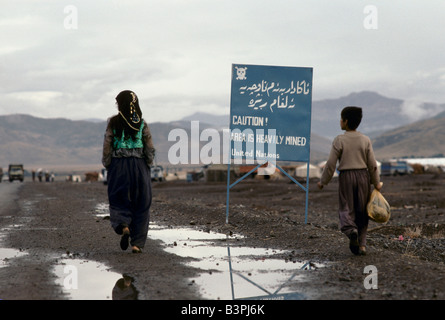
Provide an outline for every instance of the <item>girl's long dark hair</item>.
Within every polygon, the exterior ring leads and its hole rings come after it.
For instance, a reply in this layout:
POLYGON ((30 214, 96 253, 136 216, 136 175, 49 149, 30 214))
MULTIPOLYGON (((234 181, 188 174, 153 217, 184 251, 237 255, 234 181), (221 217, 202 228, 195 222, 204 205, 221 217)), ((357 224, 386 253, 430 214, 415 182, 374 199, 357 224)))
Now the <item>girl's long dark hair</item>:
POLYGON ((131 137, 134 138, 139 130, 142 123, 142 112, 139 105, 139 101, 135 93, 129 90, 126 90, 119 93, 116 97, 118 108, 119 113, 111 118, 109 124, 111 128, 115 131, 115 135, 120 138, 122 136, 122 132, 124 132, 125 138, 128 139, 131 137))

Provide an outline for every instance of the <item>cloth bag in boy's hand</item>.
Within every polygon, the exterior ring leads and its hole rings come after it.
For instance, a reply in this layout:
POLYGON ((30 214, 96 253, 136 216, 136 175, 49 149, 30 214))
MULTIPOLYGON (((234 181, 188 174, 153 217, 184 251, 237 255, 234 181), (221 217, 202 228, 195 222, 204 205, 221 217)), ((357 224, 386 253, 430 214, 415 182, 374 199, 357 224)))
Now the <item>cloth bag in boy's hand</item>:
POLYGON ((385 223, 389 220, 390 216, 390 206, 386 200, 383 196, 378 190, 374 189, 372 193, 369 201, 367 205, 367 209, 369 218, 374 221, 378 223, 385 223))

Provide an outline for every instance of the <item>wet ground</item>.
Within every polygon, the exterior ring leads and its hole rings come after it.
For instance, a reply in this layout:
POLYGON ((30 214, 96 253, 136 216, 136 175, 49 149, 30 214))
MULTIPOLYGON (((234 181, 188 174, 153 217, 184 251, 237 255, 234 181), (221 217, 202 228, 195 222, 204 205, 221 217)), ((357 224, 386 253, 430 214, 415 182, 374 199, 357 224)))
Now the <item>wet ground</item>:
POLYGON ((337 206, 337 186, 335 181, 320 192, 316 187, 316 181, 310 181, 308 223, 305 223, 305 193, 289 180, 245 180, 230 190, 229 223, 226 223, 226 184, 182 181, 155 183, 149 237, 142 255, 119 249, 119 236, 112 231, 108 220, 106 188, 102 183, 34 183, 30 181, 0 184, 0 292, 0 299, 10 300, 63 299, 159 299, 163 300, 206 299, 285 299, 336 300, 445 299, 445 273, 445 180, 443 175, 418 175, 409 177, 384 177, 383 193, 393 208, 389 224, 381 225, 371 222, 368 238, 368 255, 356 257, 350 253, 347 239, 338 231, 337 206))

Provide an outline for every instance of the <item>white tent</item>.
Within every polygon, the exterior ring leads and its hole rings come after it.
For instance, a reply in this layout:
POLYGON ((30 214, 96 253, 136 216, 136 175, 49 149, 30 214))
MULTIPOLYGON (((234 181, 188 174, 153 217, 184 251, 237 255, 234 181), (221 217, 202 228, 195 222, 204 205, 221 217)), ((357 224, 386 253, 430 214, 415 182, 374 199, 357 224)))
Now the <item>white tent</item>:
MULTIPOLYGON (((321 172, 320 168, 311 164, 309 164, 309 178, 320 178, 321 176, 321 172)), ((298 177, 304 177, 304 179, 307 175, 307 163, 296 168, 295 175, 298 177)))

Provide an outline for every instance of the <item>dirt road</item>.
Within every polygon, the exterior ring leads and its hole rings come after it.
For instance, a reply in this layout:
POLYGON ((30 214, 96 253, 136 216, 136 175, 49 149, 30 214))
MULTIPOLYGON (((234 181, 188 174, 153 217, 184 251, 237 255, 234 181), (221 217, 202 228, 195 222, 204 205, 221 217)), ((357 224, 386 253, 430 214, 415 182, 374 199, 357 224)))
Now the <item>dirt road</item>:
POLYGON ((14 248, 26 254, 7 259, 7 266, 0 269, 0 298, 5 300, 18 299, 69 299, 52 270, 64 259, 79 259, 103 262, 114 272, 121 274, 128 274, 137 279, 139 299, 190 299, 198 297, 185 279, 194 275, 193 270, 184 267, 179 257, 165 253, 156 241, 149 241, 145 250, 146 254, 139 255, 121 251, 119 247, 119 236, 113 232, 108 219, 99 218, 95 215, 97 205, 106 201, 106 187, 101 183, 68 183, 64 182, 46 183, 25 182, 19 189, 17 202, 1 210, 0 222, 2 237, 1 248, 14 248))
MULTIPOLYGON (((298 290, 304 293, 305 299, 445 299, 445 200, 444 196, 445 180, 443 175, 418 175, 409 177, 383 177, 385 184, 383 192, 392 207, 391 221, 384 226, 371 222, 368 240, 368 255, 356 257, 349 252, 348 241, 338 230, 337 207, 337 186, 335 181, 321 191, 316 188, 315 181, 310 181, 308 224, 304 224, 304 193, 286 179, 276 181, 246 180, 231 189, 229 224, 225 223, 226 184, 222 183, 188 182, 164 182, 154 184, 151 220, 156 223, 173 226, 189 226, 201 230, 244 235, 237 245, 243 246, 282 249, 282 259, 288 261, 310 261, 325 265, 306 273, 306 281, 298 283, 298 290), (366 288, 365 279, 371 279, 377 288, 366 288), (364 272, 369 265, 374 267, 369 274, 364 272)), ((54 268, 66 259, 83 259, 104 263, 110 272, 131 275, 138 293, 138 299, 201 299, 196 285, 189 281, 201 271, 183 264, 190 259, 165 252, 160 242, 149 239, 142 255, 122 252, 119 247, 119 236, 113 233, 108 219, 96 215, 98 204, 107 203, 106 188, 102 183, 69 183, 65 182, 43 183, 26 181, 22 184, 0 185, 0 193, 5 201, 0 209, 0 255, 7 249, 16 250, 14 255, 3 258, 0 268, 0 299, 70 299, 54 272, 54 268)))

